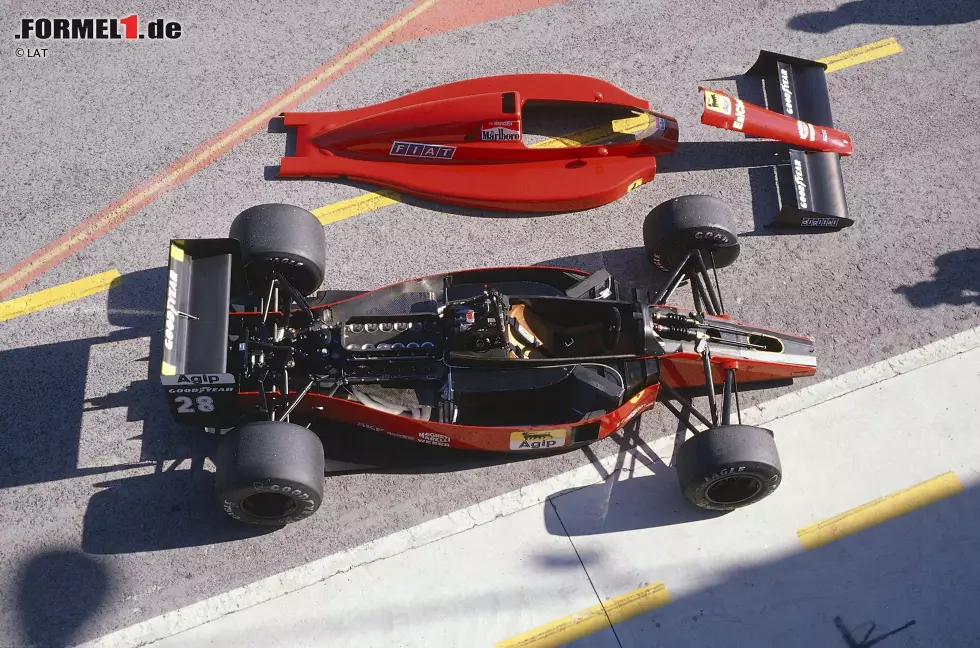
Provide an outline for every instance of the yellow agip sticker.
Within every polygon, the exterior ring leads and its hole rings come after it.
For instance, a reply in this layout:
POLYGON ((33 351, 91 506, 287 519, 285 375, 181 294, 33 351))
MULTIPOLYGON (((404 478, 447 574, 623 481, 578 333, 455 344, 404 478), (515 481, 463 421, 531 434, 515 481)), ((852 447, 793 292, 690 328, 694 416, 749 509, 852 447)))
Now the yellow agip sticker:
POLYGON ((568 429, 564 428, 558 429, 530 430, 512 433, 510 437, 510 450, 540 450, 556 448, 566 446, 568 439, 568 429))
POLYGON ((732 103, 730 98, 726 96, 709 90, 704 90, 705 104, 705 108, 716 112, 730 116, 732 113, 732 103))

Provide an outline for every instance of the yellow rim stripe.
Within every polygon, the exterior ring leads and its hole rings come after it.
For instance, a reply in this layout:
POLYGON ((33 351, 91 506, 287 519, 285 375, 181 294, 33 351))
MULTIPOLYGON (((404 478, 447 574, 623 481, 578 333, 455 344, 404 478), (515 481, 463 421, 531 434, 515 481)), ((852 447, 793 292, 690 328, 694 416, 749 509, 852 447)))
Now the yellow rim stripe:
POLYGON ((927 481, 896 492, 845 512, 816 524, 798 530, 797 534, 801 543, 805 549, 811 549, 827 544, 928 505, 955 494, 963 491, 963 486, 957 476, 951 471, 927 481))
POLYGON ((54 306, 62 304, 104 291, 118 284, 120 273, 114 269, 96 275, 36 292, 28 295, 0 303, 0 321, 4 321, 54 306))
POLYGON ((669 593, 663 583, 656 583, 627 593, 556 620, 529 631, 497 643, 495 648, 549 648, 563 645, 602 630, 610 625, 623 622, 658 607, 668 604, 670 600, 669 593))
POLYGON ((828 65, 825 73, 831 73, 851 66, 889 56, 904 51, 896 38, 888 38, 827 57, 817 60, 828 65))

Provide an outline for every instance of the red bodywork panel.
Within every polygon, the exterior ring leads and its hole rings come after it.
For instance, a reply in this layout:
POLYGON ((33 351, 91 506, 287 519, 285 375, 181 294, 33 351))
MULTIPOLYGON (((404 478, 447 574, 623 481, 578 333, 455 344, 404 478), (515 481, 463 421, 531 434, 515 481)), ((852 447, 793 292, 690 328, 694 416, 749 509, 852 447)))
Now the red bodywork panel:
POLYGON ((679 133, 674 118, 650 111, 649 103, 599 79, 567 74, 528 74, 479 78, 439 86, 376 105, 347 111, 284 113, 285 126, 296 128, 296 154, 282 158, 278 177, 345 177, 375 184, 436 201, 469 207, 530 212, 577 211, 612 202, 655 176, 656 155, 674 151, 679 133), (614 106, 649 114, 651 135, 626 143, 554 148, 524 146, 523 139, 523 106, 527 101, 614 106))
POLYGON ((837 129, 808 123, 729 96, 722 92, 700 88, 704 95, 704 107, 701 119, 703 124, 765 138, 774 139, 785 143, 823 152, 835 152, 843 156, 851 155, 853 151, 853 143, 849 135, 837 129))
MULTIPOLYGON (((417 419, 383 412, 353 401, 316 394, 308 394, 298 408, 299 412, 380 432, 399 438, 434 445, 464 449, 507 452, 516 451, 553 451, 585 445, 607 437, 623 427, 632 419, 656 404, 659 391, 659 383, 644 388, 618 408, 600 417, 572 423, 541 426, 467 426, 417 419), (576 440, 577 430, 594 427, 598 423, 598 438, 593 434, 576 440)), ((241 393, 242 404, 250 406, 258 403, 258 393, 241 393)), ((290 391, 290 397, 294 399, 295 393, 290 391)))
MULTIPOLYGON (((812 366, 783 364, 758 360, 712 358, 712 379, 715 384, 723 384, 725 368, 737 369, 739 382, 760 382, 802 377, 815 375, 816 368, 812 366)), ((679 353, 660 357, 661 380, 673 387, 698 387, 705 385, 705 376, 701 356, 696 353, 679 353)))

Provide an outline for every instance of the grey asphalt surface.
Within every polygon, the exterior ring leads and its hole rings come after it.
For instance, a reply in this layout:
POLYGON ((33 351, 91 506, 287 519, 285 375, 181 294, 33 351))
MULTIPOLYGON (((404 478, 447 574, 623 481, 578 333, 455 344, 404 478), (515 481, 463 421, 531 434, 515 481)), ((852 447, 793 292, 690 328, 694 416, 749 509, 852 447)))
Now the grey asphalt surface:
MULTIPOLYGON (((640 225, 649 208, 675 195, 710 192, 732 205, 744 236, 742 258, 721 276, 726 303, 737 318, 817 338, 822 380, 977 325, 980 320, 980 231, 975 210, 980 173, 970 160, 980 145, 975 89, 980 87, 980 7, 970 0, 942 3, 860 0, 837 10, 832 2, 792 3, 722 1, 702 8, 680 3, 570 0, 560 5, 381 49, 305 103, 304 110, 333 110, 372 104, 424 87, 482 75, 544 71, 589 74, 605 78, 680 120, 682 146, 655 181, 614 203, 588 212, 536 218, 500 218, 413 201, 329 225, 328 287, 366 289, 422 274, 483 265, 552 263, 594 269, 605 266, 628 285, 655 286, 660 278, 642 262, 640 225), (734 135, 699 125, 699 81, 741 74, 764 48, 813 59, 893 36, 906 52, 833 73, 829 83, 836 123, 855 140, 855 155, 842 164, 854 227, 836 234, 772 235, 761 226, 774 216, 774 194, 755 154, 734 135)), ((359 188, 335 183, 266 181, 263 170, 282 156, 285 136, 264 133, 251 138, 93 244, 33 281, 20 295, 116 268, 125 276, 120 285, 107 292, 0 324, 0 368, 5 394, 0 430, 0 646, 60 645, 89 639, 584 464, 588 453, 456 471, 373 473, 329 477, 321 513, 307 522, 264 535, 233 526, 211 509, 209 437, 171 424, 157 386, 167 241, 172 237, 223 236, 237 212, 260 202, 289 202, 311 209, 363 193, 359 188)), ((7 269, 282 90, 408 4, 387 0, 313 9, 302 3, 242 3, 222 11, 192 3, 129 3, 124 11, 181 21, 185 36, 170 43, 49 43, 45 60, 15 59, 15 19, 21 16, 124 15, 116 6, 72 3, 18 3, 2 23, 9 50, 0 77, 3 183, 1 269, 7 269)), ((676 423, 651 412, 640 424, 645 439, 675 433, 676 423)), ((743 407, 776 397, 786 389, 744 395, 743 407)), ((597 457, 614 453, 619 446, 611 439, 590 449, 597 457)), ((735 92, 733 80, 711 84, 735 92)))

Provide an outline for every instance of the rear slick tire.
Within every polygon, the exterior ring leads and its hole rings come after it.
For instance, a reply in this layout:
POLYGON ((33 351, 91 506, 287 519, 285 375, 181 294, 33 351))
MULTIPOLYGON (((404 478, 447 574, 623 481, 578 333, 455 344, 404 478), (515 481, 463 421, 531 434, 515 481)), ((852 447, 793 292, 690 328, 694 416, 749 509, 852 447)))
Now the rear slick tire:
POLYGON ((740 246, 735 229, 735 217, 727 204, 715 197, 707 195, 688 195, 669 200, 655 207, 644 220, 643 229, 644 246, 648 260, 654 267, 663 272, 671 272, 689 251, 696 249, 701 251, 705 265, 721 268, 731 265, 739 256, 740 246))
POLYGON ((325 277, 326 239, 323 225, 312 213, 299 207, 286 204, 264 204, 251 207, 237 215, 230 228, 229 236, 240 243, 250 288, 254 292, 262 289, 272 271, 277 271, 304 296, 310 295, 318 289, 325 277))
POLYGON ((245 424, 221 438, 216 455, 215 494, 224 512, 238 521, 261 526, 281 526, 299 521, 311 516, 318 510, 322 502, 324 478, 324 459, 322 443, 315 433, 301 426, 283 422, 262 421, 245 424))

